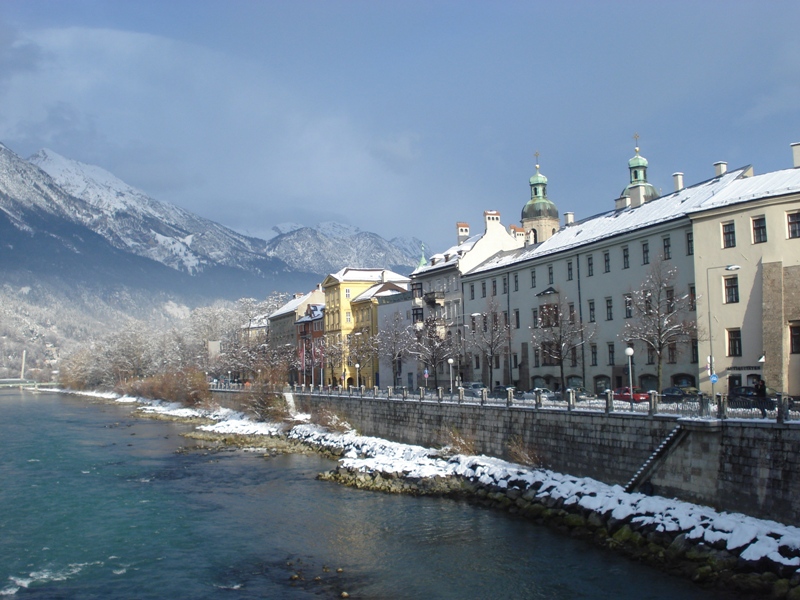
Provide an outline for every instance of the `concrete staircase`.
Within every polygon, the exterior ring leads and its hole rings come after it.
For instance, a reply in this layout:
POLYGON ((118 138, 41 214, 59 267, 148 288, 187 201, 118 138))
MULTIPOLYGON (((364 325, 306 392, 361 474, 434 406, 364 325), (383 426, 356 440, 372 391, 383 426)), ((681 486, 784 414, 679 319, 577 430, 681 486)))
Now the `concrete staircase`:
POLYGON ((625 492, 633 492, 642 482, 646 481, 661 461, 668 455, 672 448, 676 447, 688 434, 689 432, 678 424, 661 443, 644 463, 636 472, 624 487, 625 492))

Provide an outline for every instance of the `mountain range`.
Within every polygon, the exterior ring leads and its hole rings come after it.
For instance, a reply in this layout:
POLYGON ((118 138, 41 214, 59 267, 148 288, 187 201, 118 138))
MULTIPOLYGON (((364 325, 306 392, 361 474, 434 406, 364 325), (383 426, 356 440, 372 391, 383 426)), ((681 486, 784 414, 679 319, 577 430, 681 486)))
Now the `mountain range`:
POLYGON ((49 150, 40 150, 26 161, 0 142, 0 352, 0 372, 9 355, 4 349, 29 347, 35 340, 42 348, 61 345, 65 337, 76 342, 109 330, 129 317, 171 319, 177 306, 202 306, 220 299, 264 298, 274 291, 295 292, 312 290, 327 274, 348 266, 382 267, 408 273, 419 263, 419 240, 386 240, 377 235, 338 223, 322 223, 313 228, 295 224, 275 224, 275 236, 268 240, 246 236, 186 210, 152 198, 99 167, 73 161, 49 150))

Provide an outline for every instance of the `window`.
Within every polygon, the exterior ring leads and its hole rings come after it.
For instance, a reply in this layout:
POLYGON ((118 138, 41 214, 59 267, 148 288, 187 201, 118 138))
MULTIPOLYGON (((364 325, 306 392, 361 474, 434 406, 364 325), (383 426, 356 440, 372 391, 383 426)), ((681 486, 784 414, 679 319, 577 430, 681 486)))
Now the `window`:
POLYGON ((791 325, 790 328, 790 352, 793 354, 800 354, 800 325, 791 325))
POLYGON ((535 349, 534 352, 534 367, 539 367, 540 365, 540 353, 539 349, 535 349))
POLYGON ((517 273, 514 273, 513 278, 513 282, 514 290, 515 292, 519 290, 519 278, 517 273))
POLYGON ((475 362, 475 368, 476 370, 481 368, 480 365, 480 355, 475 354, 477 355, 474 356, 475 362))
POLYGON ((665 236, 663 239, 663 255, 665 260, 671 259, 671 240, 669 236, 665 236))
POLYGON ((755 244, 768 242, 767 241, 766 217, 762 216, 752 218, 753 244, 755 244))
POLYGON ((730 222, 722 224, 723 248, 730 248, 736 246, 735 233, 735 225, 733 222, 730 222))
POLYGON ((514 309, 514 325, 515 329, 519 329, 520 327, 520 316, 519 309, 514 309))
POLYGON ((739 301, 738 276, 732 276, 724 278, 725 290, 725 304, 734 303, 738 303, 739 301))
POLYGON ((690 343, 691 351, 691 363, 696 365, 699 361, 699 354, 698 339, 691 339, 690 343))
POLYGON ((647 350, 647 365, 651 365, 655 364, 656 353, 654 349, 648 345, 647 350))
POLYGON ((677 345, 674 341, 668 345, 667 350, 667 362, 670 364, 675 364, 677 361, 677 345))
POLYGON ((540 325, 539 320, 538 313, 538 309, 533 307, 532 312, 532 327, 535 328, 539 328, 540 325))
POLYGON ((540 306, 541 312, 541 327, 557 327, 559 324, 559 305, 555 304, 549 304, 540 306))
POLYGON ((572 347, 570 351, 570 362, 572 367, 576 367, 578 362, 577 355, 577 349, 576 347, 572 347))
POLYGON ((423 286, 422 282, 413 282, 411 285, 412 297, 417 298, 421 298, 423 295, 423 286))
POLYGON ((475 298, 475 288, 474 283, 470 283, 470 300, 474 300, 475 298))
POLYGON ((518 354, 517 353, 513 353, 512 356, 512 367, 514 368, 518 368, 519 364, 518 358, 518 354))
POLYGON ((688 287, 689 291, 689 311, 696 311, 696 289, 694 284, 690 284, 688 287))
POLYGON ((595 344, 591 344, 590 347, 590 356, 591 366, 597 366, 597 345, 595 344))
POLYGON ((506 276, 505 275, 502 279, 503 289, 503 294, 506 294, 508 291, 508 281, 506 276))
POLYGON ((552 265, 548 265, 548 282, 551 286, 554 282, 554 276, 553 267, 552 265))
POLYGON ((652 294, 650 290, 644 290, 643 294, 644 300, 644 311, 646 315, 651 315, 653 311, 652 304, 652 294))
POLYGON ((558 349, 555 342, 544 342, 541 344, 542 354, 542 362, 543 366, 554 366, 558 365, 557 357, 558 355, 558 349))
POLYGON ((675 301, 674 288, 669 287, 665 291, 666 295, 667 313, 672 314, 675 310, 675 301))
POLYGON ((727 355, 733 357, 738 356, 742 356, 742 346, 741 329, 729 329, 727 332, 727 340, 728 342, 727 347, 728 351, 727 355))
POLYGON ((607 345, 608 359, 608 365, 614 365, 615 363, 615 346, 613 342, 609 342, 607 345))
POLYGON ((567 280, 571 281, 572 279, 573 281, 573 265, 572 261, 568 261, 567 266, 567 280))
POLYGON ((587 277, 589 277, 593 276, 593 257, 594 256, 591 255, 587 256, 587 277))
POLYGON ((625 294, 624 296, 625 318, 632 318, 633 314, 633 302, 631 294, 625 294))
POLYGON ((421 308, 413 308, 412 311, 412 322, 415 323, 419 323, 423 322, 424 318, 423 315, 423 309, 421 308))
POLYGON ((623 247, 622 251, 623 261, 623 269, 628 269, 630 265, 630 260, 629 251, 628 247, 623 247))
POLYGON ((345 288, 345 296, 348 300, 351 296, 351 292, 350 288, 345 288))
POLYGON ((576 316, 575 307, 574 303, 569 303, 568 305, 569 323, 571 324, 575 324, 576 320, 576 316))
POLYGON ((351 313, 350 311, 346 311, 346 323, 351 323, 351 313))
POLYGON ((609 320, 613 320, 613 302, 612 298, 606 298, 606 320, 611 321, 609 320))
POLYGON ((536 286, 536 270, 532 269, 530 273, 531 273, 531 288, 535 288, 536 286))
POLYGON ((481 297, 485 298, 486 296, 486 281, 482 281, 481 284, 481 297))
POLYGON ((610 272, 610 254, 608 251, 604 252, 604 272, 606 273, 610 272))
POLYGON ((497 284, 496 279, 491 280, 491 284, 492 296, 496 296, 497 294, 497 284))
POLYGON ((588 302, 589 316, 589 322, 595 322, 596 318, 595 311, 595 304, 594 300, 589 300, 588 302))
POLYGON ((686 252, 689 256, 694 254, 694 249, 693 232, 686 232, 686 252))
POLYGON ((788 234, 788 238, 800 238, 800 211, 796 212, 787 214, 788 234))
POLYGON ((507 328, 509 325, 508 313, 507 311, 503 311, 503 326, 507 328))
POLYGON ((643 242, 642 245, 642 264, 645 265, 649 264, 650 260, 649 259, 649 243, 647 242, 643 242))

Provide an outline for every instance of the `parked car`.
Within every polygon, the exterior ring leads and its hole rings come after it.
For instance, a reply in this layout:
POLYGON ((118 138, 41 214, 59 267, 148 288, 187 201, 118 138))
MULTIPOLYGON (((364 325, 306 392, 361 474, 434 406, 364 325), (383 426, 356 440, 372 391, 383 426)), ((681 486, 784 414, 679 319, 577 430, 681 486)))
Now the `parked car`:
POLYGON ((492 390, 489 396, 493 398, 503 399, 507 399, 508 395, 508 390, 511 390, 514 394, 515 388, 511 386, 495 386, 492 390))
MULTIPOLYGON (((768 387, 766 389, 766 396, 760 402, 754 386, 739 386, 731 389, 728 395, 728 406, 732 408, 765 408, 769 410, 775 409, 777 405, 777 394, 780 392, 768 387)), ((787 395, 783 394, 785 397, 790 399, 787 395)))
POLYGON ((560 399, 560 394, 554 392, 547 388, 535 388, 521 394, 523 399, 536 399, 536 391, 541 391, 541 396, 543 400, 553 401, 560 399))
POLYGON ((674 387, 665 388, 661 393, 661 402, 668 403, 674 403, 695 400, 697 399, 700 393, 698 389, 693 387, 674 387))
POLYGON ((592 393, 583 387, 577 386, 575 387, 569 388, 575 391, 575 395, 576 401, 581 401, 593 399, 596 399, 596 395, 592 393))
POLYGON ((479 382, 465 382, 461 385, 464 389, 464 395, 467 397, 475 397, 477 398, 481 396, 481 390, 485 388, 483 384, 479 382))
POLYGON ((630 402, 646 402, 649 398, 649 394, 645 392, 640 388, 633 387, 633 393, 631 396, 631 391, 629 387, 621 387, 614 390, 613 397, 614 400, 618 400, 630 402))

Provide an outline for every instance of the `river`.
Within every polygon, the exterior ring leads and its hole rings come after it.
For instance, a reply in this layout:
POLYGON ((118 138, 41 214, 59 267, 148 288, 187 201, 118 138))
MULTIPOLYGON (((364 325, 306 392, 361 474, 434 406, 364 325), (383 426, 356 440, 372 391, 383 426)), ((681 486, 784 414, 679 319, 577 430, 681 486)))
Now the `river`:
POLYGON ((317 473, 330 469, 334 463, 315 455, 283 455, 265 459, 262 453, 237 450, 211 452, 196 448, 181 435, 190 425, 136 418, 130 406, 49 393, 2 391, 0 401, 0 595, 36 599, 192 598, 269 599, 338 598, 346 591, 352 599, 578 599, 582 598, 651 599, 713 599, 722 597, 597 548, 505 514, 446 499, 397 496, 356 490, 314 479, 317 473))

